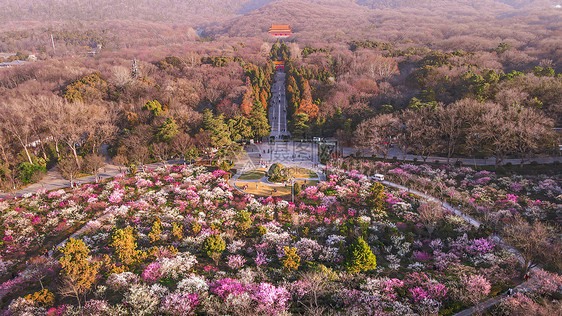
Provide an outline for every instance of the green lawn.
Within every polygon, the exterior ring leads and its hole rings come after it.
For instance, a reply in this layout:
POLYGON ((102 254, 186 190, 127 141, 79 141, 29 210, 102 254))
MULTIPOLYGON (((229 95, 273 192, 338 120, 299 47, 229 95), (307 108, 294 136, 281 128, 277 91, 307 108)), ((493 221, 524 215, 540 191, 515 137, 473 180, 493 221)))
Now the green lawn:
POLYGON ((265 176, 266 172, 265 173, 265 169, 261 168, 260 169, 256 169, 249 172, 247 172, 241 175, 238 179, 241 180, 256 180, 260 179, 265 176))
MULTIPOLYGON (((291 194, 291 189, 290 185, 281 187, 274 187, 261 182, 258 183, 254 182, 245 182, 241 181, 234 184, 241 190, 246 193, 253 194, 259 196, 286 196, 291 194), (247 189, 243 189, 245 185, 247 185, 247 189)), ((311 181, 307 180, 302 181, 295 181, 299 185, 305 184, 308 185, 314 185, 318 184, 318 181, 314 180, 311 181)))
MULTIPOLYGON (((299 167, 290 167, 291 175, 292 177, 297 178, 310 179, 319 177, 316 173, 308 169, 299 167)), ((242 174, 238 179, 242 181, 247 180, 258 180, 266 176, 266 171, 264 168, 260 168, 242 174)))
POLYGON ((238 188, 246 193, 252 194, 260 196, 283 196, 291 194, 291 190, 290 186, 286 187, 272 187, 264 183, 260 182, 259 183, 253 182, 236 182, 236 185, 238 188), (243 189, 245 185, 247 185, 247 189, 243 189))
POLYGON ((292 175, 295 178, 317 178, 318 176, 316 173, 311 170, 305 168, 297 167, 290 167, 292 175))

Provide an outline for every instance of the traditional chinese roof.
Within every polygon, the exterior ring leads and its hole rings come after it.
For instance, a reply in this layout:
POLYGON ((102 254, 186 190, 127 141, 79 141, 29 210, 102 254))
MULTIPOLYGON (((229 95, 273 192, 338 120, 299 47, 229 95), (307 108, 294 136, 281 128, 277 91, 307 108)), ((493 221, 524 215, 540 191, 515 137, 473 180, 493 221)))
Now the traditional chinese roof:
POLYGON ((271 30, 291 30, 291 29, 290 25, 272 25, 270 29, 271 30))
POLYGON ((276 33, 291 34, 292 32, 290 25, 272 25, 270 29, 269 33, 276 33))

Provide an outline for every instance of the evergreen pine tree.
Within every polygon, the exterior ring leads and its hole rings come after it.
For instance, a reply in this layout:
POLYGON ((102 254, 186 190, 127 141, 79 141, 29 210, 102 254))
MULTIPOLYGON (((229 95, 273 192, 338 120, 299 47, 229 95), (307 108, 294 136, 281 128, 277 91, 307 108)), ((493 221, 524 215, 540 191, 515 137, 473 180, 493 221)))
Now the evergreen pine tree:
POLYGON ((210 133, 211 137, 211 146, 217 148, 221 148, 228 145, 232 142, 230 138, 230 132, 227 124, 225 123, 223 115, 214 116, 211 111, 208 109, 203 112, 203 128, 210 133))
POLYGON ((252 131, 252 127, 250 126, 249 119, 244 116, 238 116, 233 118, 228 121, 228 125, 230 132, 231 136, 231 140, 236 141, 244 139, 251 139, 253 135, 252 131))
POLYGON ((160 127, 156 136, 163 141, 168 142, 170 142, 179 132, 178 127, 174 119, 172 118, 167 118, 165 122, 160 127))
POLYGON ((298 113, 293 116, 293 120, 290 121, 290 125, 291 133, 294 137, 298 137, 302 138, 303 137, 308 133, 309 129, 309 124, 308 126, 309 119, 307 114, 303 113, 298 113))
POLYGON ((267 99, 267 95, 268 95, 266 90, 264 89, 262 89, 260 95, 260 101, 266 111, 268 107, 267 99))
POLYGON ((251 114, 249 122, 252 129, 254 138, 258 139, 269 135, 270 131, 270 127, 265 110, 260 102, 255 102, 251 114))
POLYGON ((319 109, 317 105, 313 102, 311 93, 311 89, 308 80, 305 79, 303 82, 303 86, 302 99, 301 99, 297 113, 303 113, 307 114, 312 120, 318 116, 319 109))
POLYGON ((279 50, 279 46, 276 44, 278 43, 274 43, 270 51, 270 58, 273 60, 278 60, 279 50))
POLYGON ((144 110, 152 111, 150 112, 156 117, 164 113, 165 109, 163 105, 162 105, 156 100, 151 100, 153 101, 149 101, 141 108, 144 110))
POLYGON ((252 110, 254 98, 253 100, 253 94, 251 82, 249 77, 247 77, 246 84, 246 92, 244 93, 243 100, 240 106, 241 111, 243 115, 248 116, 249 116, 252 110))
POLYGON ((151 232, 148 235, 151 241, 151 243, 154 243, 160 239, 162 232, 162 227, 163 229, 161 222, 159 218, 158 218, 154 221, 151 232))
POLYGON ((384 211, 385 208, 387 203, 386 202, 387 196, 385 192, 384 191, 384 186, 378 182, 376 182, 370 187, 369 192, 370 193, 366 200, 369 205, 370 206, 371 206, 374 211, 384 211))
POLYGON ((369 246, 362 237, 358 237, 353 244, 350 245, 347 249, 347 251, 344 264, 348 272, 353 273, 372 270, 376 268, 376 256, 372 252, 369 246))
POLYGON ((141 251, 138 250, 136 240, 137 238, 133 228, 134 227, 129 227, 115 231, 112 237, 111 246, 115 248, 115 254, 122 263, 126 266, 130 266, 136 264, 141 255, 141 251))

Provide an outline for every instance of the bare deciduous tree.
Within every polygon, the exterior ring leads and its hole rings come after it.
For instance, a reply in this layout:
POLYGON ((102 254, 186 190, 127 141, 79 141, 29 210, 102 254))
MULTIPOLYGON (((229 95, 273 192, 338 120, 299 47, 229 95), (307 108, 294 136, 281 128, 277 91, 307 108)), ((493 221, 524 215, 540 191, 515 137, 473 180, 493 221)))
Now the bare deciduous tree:
POLYGON ((8 101, 0 103, 0 121, 3 127, 16 138, 24 150, 29 163, 33 163, 28 147, 32 140, 33 131, 32 126, 33 118, 31 114, 33 113, 29 108, 29 104, 20 100, 15 100, 13 99, 8 101))
POLYGON ((80 168, 80 162, 78 158, 77 149, 82 145, 83 145, 88 136, 95 132, 97 124, 105 115, 105 109, 101 106, 94 104, 88 104, 79 102, 70 103, 66 102, 59 103, 61 114, 58 118, 63 140, 71 150, 77 164, 80 168))
POLYGON ((510 245, 518 249, 523 260, 523 273, 526 274, 531 269, 539 264, 559 264, 561 257, 561 244, 553 242, 555 237, 550 227, 536 220, 531 226, 526 220, 519 218, 511 225, 505 227, 503 233, 505 237, 505 241, 510 245))
POLYGON ((117 154, 117 155, 113 157, 112 162, 113 163, 119 167, 119 171, 122 172, 122 168, 126 165, 128 164, 128 160, 126 156, 122 154, 117 154))
POLYGON ((70 186, 73 187, 74 185, 74 180, 81 170, 79 162, 77 163, 76 161, 82 159, 77 157, 76 159, 68 158, 64 158, 60 160, 57 164, 57 166, 62 175, 70 180, 70 186))
POLYGON ((155 143, 151 146, 153 154, 157 159, 163 162, 167 159, 168 159, 170 150, 170 146, 168 143, 164 142, 157 142, 159 143, 155 143))
POLYGON ((71 150, 75 160, 76 164, 80 167, 77 150, 81 146, 89 139, 92 143, 94 153, 98 145, 107 140, 115 133, 116 129, 112 122, 115 117, 115 113, 107 113, 105 107, 97 104, 88 104, 80 102, 69 103, 57 96, 37 98, 33 103, 41 115, 47 133, 51 135, 56 146, 57 154, 59 154, 58 142, 64 142, 71 150))
POLYGON ((447 163, 450 163, 450 159, 457 148, 457 146, 462 139, 464 118, 463 112, 464 106, 463 101, 459 101, 441 110, 438 115, 440 129, 444 147, 447 153, 447 163))
POLYGON ((12 149, 13 143, 7 132, 5 132, 0 126, 0 189, 7 191, 10 190, 15 189, 16 185, 17 177, 17 168, 15 167, 16 163, 14 152, 12 149))
POLYGON ((418 219, 424 226, 427 230, 430 236, 432 235, 439 221, 443 218, 444 214, 442 206, 438 203, 434 201, 425 201, 419 206, 418 211, 419 216, 418 219))
POLYGON ((477 123, 472 126, 469 132, 469 136, 467 141, 470 147, 474 150, 482 150, 487 149, 494 155, 496 168, 512 150, 514 145, 513 141, 514 123, 507 118, 503 107, 495 103, 486 102, 486 111, 480 118, 477 123))
POLYGON ((194 147, 193 141, 189 135, 185 133, 180 133, 174 137, 170 144, 172 150, 174 154, 184 158, 190 149, 194 147))
POLYGON ((517 152, 520 157, 521 165, 534 154, 540 151, 547 151, 540 149, 551 147, 554 143, 553 123, 552 119, 548 118, 534 109, 523 107, 511 107, 510 110, 512 118, 514 122, 514 134, 515 132, 514 144, 515 152, 517 152))
POLYGON ((410 138, 403 143, 408 143, 421 156, 425 162, 429 156, 437 150, 439 144, 437 140, 439 135, 439 128, 437 125, 437 114, 440 108, 435 109, 425 106, 417 110, 409 109, 403 112, 402 116, 401 116, 404 127, 407 130, 406 135, 410 138))
POLYGON ((304 307, 309 315, 322 315, 324 310, 319 302, 322 297, 330 292, 333 288, 330 275, 326 272, 309 272, 301 275, 300 279, 306 286, 307 293, 303 298, 299 298, 298 302, 304 307))
POLYGON ((392 142, 398 135, 400 127, 400 121, 392 114, 382 114, 361 123, 357 129, 356 139, 360 146, 371 150, 375 153, 381 153, 386 160, 392 142))
POLYGON ((96 184, 99 180, 99 170, 105 166, 105 161, 103 157, 103 156, 96 154, 91 154, 93 153, 86 155, 84 159, 84 168, 87 172, 92 173, 95 177, 96 184))

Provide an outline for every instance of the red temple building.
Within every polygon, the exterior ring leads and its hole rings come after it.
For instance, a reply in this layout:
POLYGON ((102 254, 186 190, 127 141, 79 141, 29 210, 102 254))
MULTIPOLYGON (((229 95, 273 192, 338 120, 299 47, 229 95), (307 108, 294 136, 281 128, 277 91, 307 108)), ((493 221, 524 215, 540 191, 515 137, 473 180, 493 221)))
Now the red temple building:
POLYGON ((273 62, 275 66, 276 70, 284 71, 284 61, 273 61, 273 62))
POLYGON ((269 34, 277 38, 286 38, 292 35, 292 30, 290 26, 291 25, 272 25, 270 29, 269 34))

